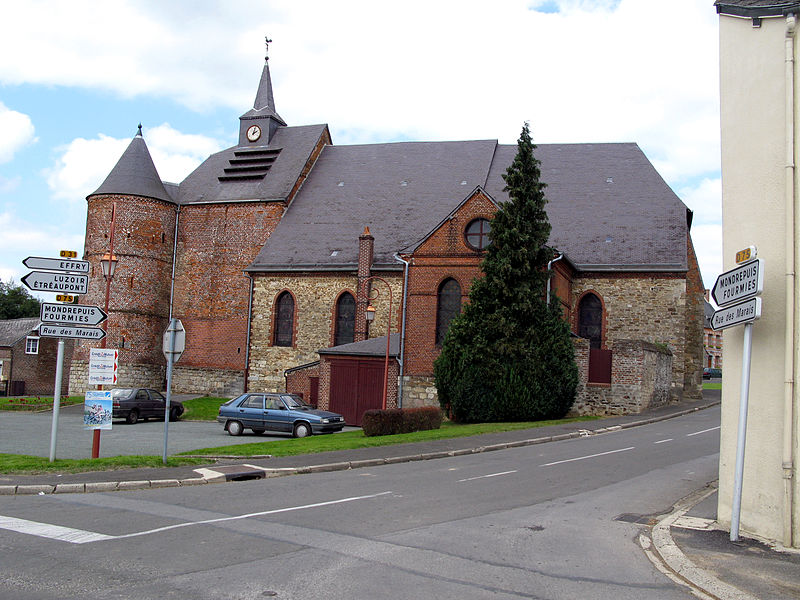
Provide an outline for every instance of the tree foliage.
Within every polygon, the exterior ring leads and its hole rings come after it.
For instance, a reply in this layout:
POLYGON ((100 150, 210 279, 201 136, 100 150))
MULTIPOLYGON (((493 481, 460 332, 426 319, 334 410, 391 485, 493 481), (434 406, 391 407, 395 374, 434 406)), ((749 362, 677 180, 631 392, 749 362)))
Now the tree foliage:
POLYGON ((0 319, 4 320, 28 317, 38 317, 40 313, 40 301, 29 293, 27 289, 20 285, 15 284, 12 278, 7 282, 0 281, 0 319))
POLYGON ((546 245, 551 229, 545 209, 545 184, 540 181, 539 161, 534 157, 534 147, 527 122, 519 138, 517 155, 504 176, 509 199, 496 212, 492 221, 489 246, 481 266, 484 275, 473 282, 468 301, 460 315, 451 321, 441 354, 433 366, 440 403, 457 420, 465 422, 485 421, 532 420, 561 417, 568 411, 574 400, 578 377, 569 328, 562 317, 558 301, 546 302, 547 263, 555 256, 553 250, 546 245))

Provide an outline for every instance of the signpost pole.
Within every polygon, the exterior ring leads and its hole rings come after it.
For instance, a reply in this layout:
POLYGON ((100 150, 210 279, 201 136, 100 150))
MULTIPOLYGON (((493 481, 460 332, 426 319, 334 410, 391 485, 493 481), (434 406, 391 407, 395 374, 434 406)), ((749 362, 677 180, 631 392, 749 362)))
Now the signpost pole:
POLYGON ((744 328, 744 337, 742 363, 741 390, 735 471, 734 492, 732 507, 730 541, 735 542, 739 540, 739 527, 741 507, 743 472, 745 449, 749 394, 752 339, 752 323, 745 323, 744 328))
POLYGON ((51 436, 49 462, 54 462, 56 451, 57 431, 60 408, 60 394, 62 382, 64 351, 64 342, 63 338, 59 338, 58 343, 56 371, 53 404, 53 412, 51 432, 51 436))
POLYGON ((163 464, 167 464, 168 431, 171 403, 171 385, 172 381, 173 367, 175 360, 175 345, 177 329, 175 318, 171 318, 169 323, 168 334, 169 338, 168 345, 169 350, 167 358, 167 380, 166 399, 164 421, 164 443, 162 459, 163 464))

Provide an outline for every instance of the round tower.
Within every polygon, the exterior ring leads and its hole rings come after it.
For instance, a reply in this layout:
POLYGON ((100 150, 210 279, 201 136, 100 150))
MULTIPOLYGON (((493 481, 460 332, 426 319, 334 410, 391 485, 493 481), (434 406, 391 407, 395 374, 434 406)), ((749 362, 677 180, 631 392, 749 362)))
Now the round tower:
POLYGON ((159 176, 142 135, 140 126, 137 134, 101 186, 87 197, 88 207, 84 259, 90 262, 90 277, 88 293, 79 299, 82 304, 108 306, 107 335, 103 341, 82 341, 75 346, 70 377, 70 393, 80 393, 93 387, 88 378, 89 347, 104 347, 119 350, 118 387, 149 387, 164 390, 166 363, 162 353, 162 335, 168 324, 177 205, 159 176), (114 272, 109 281, 102 275, 101 260, 111 252, 116 260, 114 272))

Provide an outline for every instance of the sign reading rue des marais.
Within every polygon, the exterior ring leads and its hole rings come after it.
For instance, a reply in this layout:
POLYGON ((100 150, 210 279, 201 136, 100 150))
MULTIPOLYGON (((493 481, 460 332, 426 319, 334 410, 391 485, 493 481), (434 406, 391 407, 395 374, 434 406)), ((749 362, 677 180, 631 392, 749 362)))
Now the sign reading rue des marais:
POLYGON ((712 329, 716 331, 754 321, 760 318, 761 314, 761 298, 757 297, 753 297, 740 303, 725 307, 714 312, 711 321, 712 329))
POLYGON ((105 337, 106 333, 103 329, 91 327, 68 326, 45 324, 44 323, 39 326, 39 332, 41 336, 48 337, 83 339, 99 340, 105 337))

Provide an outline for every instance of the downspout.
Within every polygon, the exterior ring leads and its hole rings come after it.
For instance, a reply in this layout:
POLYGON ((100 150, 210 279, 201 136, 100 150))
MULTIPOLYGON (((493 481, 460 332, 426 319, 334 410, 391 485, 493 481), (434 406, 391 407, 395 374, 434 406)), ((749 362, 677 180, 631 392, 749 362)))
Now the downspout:
POLYGON ((794 68, 794 40, 796 21, 794 14, 787 14, 786 19, 785 48, 785 112, 786 128, 785 205, 787 229, 785 238, 786 268, 786 276, 785 285, 787 334, 785 338, 785 356, 784 419, 782 453, 782 463, 784 487, 783 514, 783 545, 788 548, 792 548, 794 503, 793 492, 794 400, 797 362, 794 355, 800 341, 795 318, 797 286, 795 275, 795 265, 800 263, 800 256, 797 256, 800 246, 795 244, 794 236, 798 229, 798 211, 794 210, 795 195, 794 130, 794 68))
POLYGON ((561 252, 557 257, 549 261, 547 265, 547 269, 548 275, 546 287, 546 303, 549 307, 550 302, 551 290, 551 268, 554 263, 562 259, 564 255, 561 252))
POLYGON ((393 256, 395 260, 404 264, 403 300, 402 305, 401 332, 399 360, 399 368, 400 366, 398 385, 398 395, 397 402, 398 408, 402 408, 403 400, 404 357, 406 325, 407 319, 407 304, 408 278, 410 261, 403 260, 397 252, 393 256))
POLYGON ((254 278, 249 273, 245 272, 244 274, 249 280, 249 294, 248 307, 247 326, 245 356, 244 385, 243 392, 248 392, 249 372, 249 365, 250 343, 251 334, 252 312, 254 282, 254 278))

